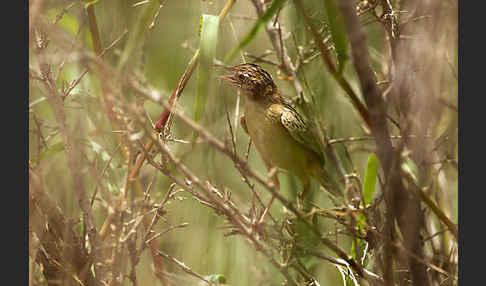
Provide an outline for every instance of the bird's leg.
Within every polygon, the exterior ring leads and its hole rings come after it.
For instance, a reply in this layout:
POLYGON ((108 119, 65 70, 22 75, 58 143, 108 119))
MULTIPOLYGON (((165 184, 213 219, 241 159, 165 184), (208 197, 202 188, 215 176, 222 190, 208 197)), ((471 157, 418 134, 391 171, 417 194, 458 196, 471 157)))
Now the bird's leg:
MULTIPOLYGON (((269 169, 269 180, 270 178, 273 182, 277 190, 279 190, 280 187, 278 177, 277 175, 278 169, 274 167, 275 168, 269 168, 271 167, 267 166, 267 169, 269 169)), ((275 195, 272 194, 272 198, 270 200, 268 205, 265 209, 260 219, 257 223, 257 227, 260 225, 262 225, 267 214, 268 213, 275 198, 275 195)))
MULTIPOLYGON (((305 209, 306 204, 304 204, 304 198, 310 189, 311 185, 311 181, 308 179, 304 179, 303 181, 302 179, 303 185, 303 191, 298 193, 297 204, 298 209, 305 212, 311 211, 312 207, 309 208, 311 209, 305 209)), ((311 216, 311 220, 314 226, 318 228, 318 224, 317 217, 314 213, 310 212, 311 216)), ((308 203, 307 206, 310 206, 310 203, 308 203)))
POLYGON ((310 180, 307 178, 301 178, 301 181, 303 185, 303 190, 297 194, 297 205, 298 209, 303 210, 304 206, 304 198, 308 191, 309 191, 311 184, 310 185, 310 180))
POLYGON ((248 131, 246 123, 245 117, 243 114, 240 118, 240 123, 246 133, 248 134, 248 131))

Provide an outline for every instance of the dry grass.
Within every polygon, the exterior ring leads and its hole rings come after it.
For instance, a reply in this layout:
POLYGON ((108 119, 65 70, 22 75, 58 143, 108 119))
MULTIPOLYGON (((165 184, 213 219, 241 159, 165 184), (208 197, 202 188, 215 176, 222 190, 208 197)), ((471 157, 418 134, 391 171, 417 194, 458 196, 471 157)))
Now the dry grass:
POLYGON ((101 1, 91 3, 32 0, 29 5, 29 230, 29 285, 343 285, 457 285, 458 245, 457 206, 458 183, 457 120, 457 1, 337 1, 333 13, 319 1, 287 1, 239 54, 241 59, 226 63, 220 62, 251 29, 256 20, 262 17, 270 6, 259 1, 101 1), (302 186, 292 174, 281 172, 268 174, 238 120, 243 102, 215 78, 221 65, 237 63, 242 60, 258 62, 269 71, 285 95, 316 124, 328 158, 327 169, 343 184, 344 198, 333 200, 316 186, 306 199, 306 209, 296 207, 296 195, 302 186), (193 121, 199 51, 198 23, 202 13, 220 15, 218 46, 203 119, 193 121), (347 42, 344 48, 332 40, 331 14, 337 12, 347 42), (375 153, 379 162, 376 188, 368 189, 370 178, 376 177, 367 163, 371 153, 375 153), (262 228, 255 226, 272 194, 277 198, 262 228), (346 65, 337 61, 343 49, 347 51, 346 65), (280 179, 280 189, 273 182, 273 175, 280 179), (371 194, 373 199, 364 205, 363 199, 371 194))

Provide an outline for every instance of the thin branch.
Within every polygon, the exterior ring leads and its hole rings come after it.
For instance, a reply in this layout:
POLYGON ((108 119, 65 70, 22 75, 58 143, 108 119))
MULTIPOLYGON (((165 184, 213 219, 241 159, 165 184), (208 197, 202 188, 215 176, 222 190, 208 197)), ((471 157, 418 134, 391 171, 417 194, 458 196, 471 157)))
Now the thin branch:
MULTIPOLYGON (((326 65, 331 74, 338 83, 344 90, 348 96, 351 102, 362 118, 369 127, 371 124, 367 108, 363 104, 357 96, 348 81, 344 78, 342 74, 337 71, 336 67, 331 58, 328 51, 324 45, 323 40, 320 34, 312 22, 312 20, 305 12, 305 10, 301 0, 294 0, 295 5, 302 15, 306 23, 309 27, 313 35, 315 43, 320 51, 320 55, 323 61, 326 65)), ((365 94, 366 90, 363 90, 363 94, 365 94)))
MULTIPOLYGON (((247 162, 238 157, 239 156, 226 147, 228 146, 209 133, 199 125, 176 110, 170 111, 180 120, 198 133, 200 137, 206 141, 218 150, 230 158, 245 172, 263 186, 288 209, 304 222, 304 224, 308 227, 320 238, 321 242, 335 252, 338 256, 347 261, 350 265, 360 276, 365 277, 363 269, 361 265, 353 259, 342 249, 330 240, 322 235, 311 223, 304 219, 305 215, 300 212, 295 206, 281 195, 274 184, 268 183, 270 182, 259 175, 249 167, 247 162)), ((130 88, 142 95, 152 99, 153 92, 145 90, 132 81, 128 82, 130 88)), ((159 144, 160 149, 171 158, 172 156, 165 146, 159 144)), ((159 103, 170 109, 170 105, 162 99, 159 99, 159 103)), ((199 186, 198 179, 189 176, 192 182, 199 186)), ((180 165, 180 162, 173 158, 170 160, 180 165)), ((183 175, 188 176, 188 170, 183 170, 183 175)))
POLYGON ((155 23, 158 18, 161 8, 164 6, 167 1, 167 0, 164 1, 166 2, 162 2, 161 0, 161 3, 158 8, 155 14, 154 15, 153 19, 151 23, 148 27, 149 30, 151 30, 155 27, 155 23))
MULTIPOLYGON (((34 213, 37 209, 41 213, 42 221, 32 218, 28 221, 33 232, 39 240, 40 245, 47 254, 54 257, 62 257, 61 253, 57 254, 61 249, 50 246, 61 244, 66 245, 62 253, 70 253, 70 258, 65 260, 74 268, 70 271, 64 274, 71 276, 81 285, 96 285, 96 280, 91 272, 83 272, 83 265, 88 264, 91 258, 83 244, 81 239, 70 227, 69 220, 65 217, 56 201, 49 197, 49 193, 43 188, 43 184, 40 176, 31 168, 29 168, 29 196, 31 207, 30 211, 34 213), (62 236, 53 236, 47 234, 52 233, 65 234, 62 236), (36 222, 42 222, 40 225, 36 222), (50 227, 51 231, 47 232, 50 227)), ((64 264, 62 271, 66 271, 65 268, 69 265, 64 264)))
MULTIPOLYGON (((181 95, 184 88, 191 76, 194 70, 197 65, 199 56, 199 50, 198 48, 186 68, 177 85, 177 86, 169 100, 169 103, 172 108, 176 102, 177 98, 181 95)), ((154 131, 161 132, 164 128, 166 124, 170 114, 169 110, 167 108, 162 111, 155 125, 154 131)), ((219 26, 223 20, 229 12, 233 6, 236 0, 228 0, 223 8, 219 14, 219 26)), ((142 165, 145 160, 145 155, 141 155, 137 161, 130 175, 131 180, 134 180, 138 173, 142 165)), ((146 152, 150 151, 153 145, 152 141, 147 142, 145 147, 146 152)))
POLYGON ((61 12, 57 15, 53 23, 54 24, 56 24, 61 20, 65 13, 67 13, 69 9, 70 9, 76 4, 78 3, 76 2, 72 2, 72 3, 67 6, 68 7, 63 8, 61 12))
POLYGON ((273 66, 280 67, 281 64, 277 62, 267 59, 266 58, 262 56, 258 56, 250 54, 246 52, 245 51, 245 55, 253 60, 253 62, 258 63, 260 62, 268 64, 273 66))
MULTIPOLYGON (((331 263, 349 268, 349 264, 345 261, 341 259, 333 257, 317 251, 314 251, 306 249, 305 251, 309 252, 311 255, 324 260, 331 262, 331 263)), ((384 282, 383 279, 376 274, 368 270, 364 269, 364 272, 370 277, 372 277, 376 280, 372 281, 379 284, 377 285, 383 285, 384 282)))
POLYGON ((110 156, 105 165, 101 173, 97 178, 94 190, 90 202, 91 206, 92 206, 96 197, 98 189, 99 183, 100 185, 101 180, 108 168, 114 156, 117 152, 121 146, 121 143, 119 143, 117 147, 115 149, 110 155, 110 156))
MULTIPOLYGON (((345 138, 329 139, 328 144, 348 143, 363 141, 375 140, 375 137, 371 136, 363 136, 359 137, 349 137, 345 138)), ((398 135, 392 135, 391 134, 390 139, 395 139, 412 138, 416 138, 419 136, 413 135, 404 136, 398 135)), ((422 137, 425 138, 433 139, 433 135, 426 135, 422 137)))
MULTIPOLYGON (((286 48, 282 40, 280 29, 281 29, 281 25, 278 21, 278 17, 276 14, 274 21, 268 21, 265 27, 267 33, 274 49, 280 62, 279 67, 284 73, 287 77, 291 78, 292 85, 295 91, 299 98, 303 98, 303 89, 301 84, 297 76, 295 68, 289 56, 286 48)), ((265 6, 264 1, 256 0, 251 0, 256 9, 258 17, 262 17, 265 12, 267 8, 265 6)))
MULTIPOLYGON (((71 92, 79 83, 87 73, 89 71, 88 68, 85 68, 82 73, 78 76, 78 78, 71 83, 67 89, 63 92, 63 96, 62 97, 64 101, 71 92)), ((123 39, 128 32, 126 28, 123 33, 117 38, 107 47, 105 48, 98 54, 97 55, 100 59, 104 54, 111 49, 123 39)))
POLYGON ((54 113, 59 130, 63 140, 67 163, 73 182, 74 190, 78 200, 79 205, 83 213, 83 222, 85 223, 92 249, 91 256, 92 254, 95 265, 96 278, 102 281, 106 279, 106 272, 103 265, 102 257, 99 252, 101 248, 101 242, 94 220, 92 213, 92 209, 84 187, 84 177, 82 172, 78 165, 79 163, 78 148, 75 147, 75 141, 68 129, 66 116, 63 105, 62 96, 59 92, 53 79, 49 63, 46 62, 42 53, 43 49, 37 51, 40 58, 39 68, 42 74, 44 87, 47 88, 46 99, 54 113))
POLYGON ((203 281, 209 285, 212 285, 212 283, 204 278, 203 276, 195 272, 190 268, 184 264, 184 263, 169 255, 161 251, 158 251, 158 254, 164 257, 169 260, 170 260, 177 265, 185 272, 193 276, 194 276, 203 281))
POLYGON ((446 214, 442 211, 440 207, 436 205, 430 197, 425 193, 423 189, 420 188, 416 185, 414 180, 409 173, 403 172, 404 176, 407 180, 413 187, 419 195, 422 200, 432 211, 439 219, 441 222, 445 224, 454 236, 457 242, 458 240, 458 230, 457 225, 450 220, 446 214))
MULTIPOLYGON (((235 166, 242 176, 243 177, 243 181, 247 184, 250 189, 262 208, 265 209, 266 207, 260 197, 256 192, 254 188, 254 185, 251 184, 248 178, 245 173, 242 169, 240 169, 238 165, 235 165, 235 166)), ((236 140, 233 131, 228 112, 226 112, 227 123, 228 123, 232 143, 233 147, 233 151, 236 155, 237 153, 236 144, 236 140)), ((268 213, 269 217, 271 218, 274 223, 276 223, 276 221, 270 213, 268 213)))
POLYGON ((94 13, 94 4, 90 4, 85 6, 85 10, 87 15, 88 20, 89 28, 91 32, 91 36, 93 44, 93 48, 96 55, 100 55, 102 51, 102 42, 100 38, 100 34, 98 28, 96 17, 94 13))
MULTIPOLYGON (((211 202, 207 205, 212 208, 219 214, 224 214, 227 218, 236 228, 237 232, 247 237, 252 243, 256 250, 264 254, 277 269, 281 272, 291 285, 297 285, 289 273, 286 265, 281 265, 266 248, 261 243, 257 237, 258 233, 253 231, 253 226, 249 218, 241 214, 238 208, 232 203, 230 199, 225 196, 215 188, 210 185, 209 182, 204 182, 194 175, 186 166, 181 163, 179 159, 175 158, 169 150, 167 146, 159 141, 156 134, 152 134, 152 139, 158 148, 175 166, 178 171, 189 181, 190 186, 194 185, 201 189, 204 193, 204 198, 199 194, 194 192, 189 188, 188 184, 182 183, 178 180, 175 180, 180 186, 196 195, 198 197, 202 197, 204 202, 211 202)), ((249 168, 246 164, 227 148, 225 144, 210 135, 213 143, 216 143, 220 149, 225 151, 238 161, 243 163, 245 168, 249 168)), ((185 117, 175 110, 169 110, 180 119, 182 118, 197 128, 196 132, 204 129, 189 119, 185 117)), ((130 112, 140 115, 136 117, 140 124, 146 128, 142 121, 143 113, 132 107, 127 105, 126 107, 130 112)), ((270 187, 264 178, 258 177, 263 183, 271 188, 276 188, 272 184, 270 187)), ((207 140, 204 136, 209 134, 203 130, 204 134, 199 132, 200 137, 207 140)), ((171 109, 166 101, 162 101, 162 105, 166 108, 171 109)), ((136 86, 130 86, 139 92, 144 89, 136 89, 136 86)), ((140 94, 151 97, 151 93, 140 94)))
POLYGON ((175 229, 181 228, 185 227, 189 225, 189 223, 182 223, 177 225, 171 226, 165 230, 156 234, 150 238, 145 241, 145 243, 150 243, 152 240, 156 239, 162 235, 166 233, 175 229))

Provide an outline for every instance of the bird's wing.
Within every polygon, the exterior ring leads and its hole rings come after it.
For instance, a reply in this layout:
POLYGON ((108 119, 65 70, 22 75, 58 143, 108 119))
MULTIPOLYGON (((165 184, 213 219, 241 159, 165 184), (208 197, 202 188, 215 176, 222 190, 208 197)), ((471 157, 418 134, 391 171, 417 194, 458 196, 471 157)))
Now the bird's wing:
POLYGON ((323 159, 322 150, 321 145, 316 134, 313 131, 311 124, 305 119, 290 105, 284 105, 281 113, 280 120, 282 124, 289 133, 293 139, 300 143, 305 147, 313 151, 317 154, 323 159))
MULTIPOLYGON (((324 151, 316 133, 315 132, 315 127, 298 113, 291 105, 284 105, 280 118, 281 123, 293 138, 307 148, 315 152, 320 158, 322 164, 325 163, 323 151, 324 151)), ((335 196, 342 197, 341 187, 333 177, 329 174, 325 168, 321 168, 316 177, 325 189, 335 196)))

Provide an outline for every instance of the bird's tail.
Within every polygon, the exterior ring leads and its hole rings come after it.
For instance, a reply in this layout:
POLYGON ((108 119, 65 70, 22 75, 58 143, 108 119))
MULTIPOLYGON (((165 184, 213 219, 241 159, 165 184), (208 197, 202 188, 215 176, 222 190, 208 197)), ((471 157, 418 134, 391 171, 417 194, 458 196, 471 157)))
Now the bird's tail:
POLYGON ((324 168, 320 168, 318 175, 316 176, 322 186, 330 193, 334 196, 338 198, 342 198, 343 196, 342 188, 341 184, 338 183, 331 174, 329 174, 327 170, 323 167, 324 168))

